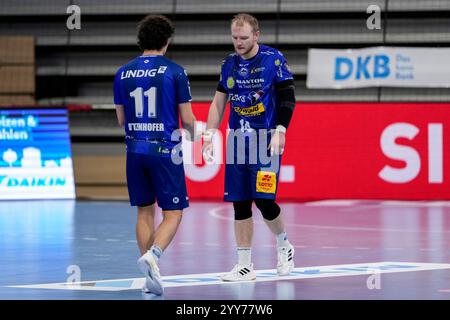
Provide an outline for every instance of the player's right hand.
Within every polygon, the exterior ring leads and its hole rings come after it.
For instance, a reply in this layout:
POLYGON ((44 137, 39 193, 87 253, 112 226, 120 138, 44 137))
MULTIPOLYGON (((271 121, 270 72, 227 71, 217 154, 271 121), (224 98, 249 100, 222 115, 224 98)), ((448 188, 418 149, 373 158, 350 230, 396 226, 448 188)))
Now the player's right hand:
POLYGON ((203 145, 202 149, 203 159, 204 159, 206 164, 212 164, 214 161, 214 145, 212 141, 204 139, 203 141, 203 145))

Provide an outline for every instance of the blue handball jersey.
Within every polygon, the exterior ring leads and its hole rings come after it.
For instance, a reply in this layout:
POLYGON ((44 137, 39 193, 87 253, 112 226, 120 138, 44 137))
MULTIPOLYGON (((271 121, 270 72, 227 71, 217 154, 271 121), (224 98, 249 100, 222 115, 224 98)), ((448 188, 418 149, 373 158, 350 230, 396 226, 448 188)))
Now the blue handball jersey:
POLYGON ((114 84, 114 104, 123 105, 125 113, 125 131, 128 138, 139 140, 155 140, 164 141, 167 147, 172 147, 180 142, 171 140, 172 132, 179 128, 179 115, 178 104, 191 101, 190 87, 186 71, 182 67, 163 56, 158 55, 138 57, 121 67, 116 74, 114 84))
POLYGON ((228 56, 224 61, 222 65, 220 80, 221 86, 227 91, 231 108, 230 112, 229 125, 230 129, 239 129, 245 131, 251 128, 256 129, 271 129, 276 127, 276 121, 278 102, 275 90, 275 84, 282 81, 288 80, 293 78, 286 61, 282 53, 275 49, 264 45, 259 45, 259 49, 257 55, 250 59, 243 59, 238 54, 234 53, 228 56))

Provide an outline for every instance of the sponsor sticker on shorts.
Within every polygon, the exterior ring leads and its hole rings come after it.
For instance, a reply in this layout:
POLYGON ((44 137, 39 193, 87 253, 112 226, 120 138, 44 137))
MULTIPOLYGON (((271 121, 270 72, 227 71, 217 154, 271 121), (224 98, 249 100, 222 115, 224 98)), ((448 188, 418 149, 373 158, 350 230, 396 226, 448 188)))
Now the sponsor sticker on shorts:
POLYGON ((276 175, 274 172, 262 171, 258 171, 257 175, 256 184, 256 190, 257 192, 268 193, 275 193, 276 189, 276 175))

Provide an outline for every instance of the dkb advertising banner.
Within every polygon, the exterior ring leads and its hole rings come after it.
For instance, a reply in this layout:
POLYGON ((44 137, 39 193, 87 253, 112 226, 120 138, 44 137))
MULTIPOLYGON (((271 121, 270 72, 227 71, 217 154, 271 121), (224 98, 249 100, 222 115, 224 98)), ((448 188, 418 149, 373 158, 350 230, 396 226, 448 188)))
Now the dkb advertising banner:
POLYGON ((418 48, 396 47, 374 47, 374 48, 338 50, 320 49, 310 49, 308 53, 307 82, 307 88, 332 88, 336 89, 383 86, 388 87, 427 87, 431 88, 450 87, 450 48, 418 48))

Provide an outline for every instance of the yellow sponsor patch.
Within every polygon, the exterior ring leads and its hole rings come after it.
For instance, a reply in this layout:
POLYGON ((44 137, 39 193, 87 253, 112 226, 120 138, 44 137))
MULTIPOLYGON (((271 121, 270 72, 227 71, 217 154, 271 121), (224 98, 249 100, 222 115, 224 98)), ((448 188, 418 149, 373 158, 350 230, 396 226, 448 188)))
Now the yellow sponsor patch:
POLYGON ((235 106, 234 109, 234 111, 241 115, 246 116, 254 116, 259 115, 264 112, 265 112, 265 108, 262 102, 256 105, 249 107, 244 108, 235 106))
POLYGON ((234 77, 228 77, 227 80, 227 88, 230 89, 234 88, 235 84, 235 82, 233 78, 234 77))
POLYGON ((257 175, 256 184, 256 190, 257 192, 268 193, 275 193, 276 189, 276 174, 273 172, 262 171, 258 171, 257 175))

